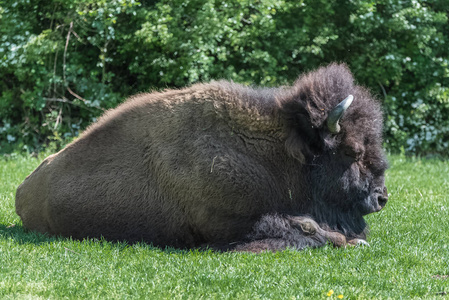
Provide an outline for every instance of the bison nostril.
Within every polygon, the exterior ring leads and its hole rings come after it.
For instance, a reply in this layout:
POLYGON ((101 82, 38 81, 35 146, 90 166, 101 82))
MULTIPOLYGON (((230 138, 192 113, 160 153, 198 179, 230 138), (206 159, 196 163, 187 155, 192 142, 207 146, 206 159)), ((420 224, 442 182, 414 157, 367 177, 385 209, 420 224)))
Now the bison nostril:
POLYGON ((378 198, 378 204, 383 208, 386 204, 388 200, 388 198, 384 196, 380 195, 378 198))

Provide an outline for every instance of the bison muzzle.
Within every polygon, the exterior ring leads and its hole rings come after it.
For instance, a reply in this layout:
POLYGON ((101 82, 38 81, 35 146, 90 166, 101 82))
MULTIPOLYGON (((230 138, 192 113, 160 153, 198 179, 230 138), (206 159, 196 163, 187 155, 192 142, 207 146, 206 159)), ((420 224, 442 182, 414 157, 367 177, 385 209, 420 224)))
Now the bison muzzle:
POLYGON ((332 64, 301 76, 292 86, 277 88, 252 88, 225 81, 194 85, 188 88, 134 96, 118 107, 107 112, 77 139, 60 152, 50 156, 18 187, 16 195, 16 210, 26 228, 44 233, 81 238, 103 237, 110 240, 144 241, 162 247, 194 248, 207 247, 225 250, 247 251, 280 250, 290 248, 318 247, 330 242, 338 246, 364 242, 368 230, 363 216, 384 208, 388 198, 383 176, 388 164, 382 149, 382 108, 366 89, 355 84, 351 73, 344 64, 332 64))

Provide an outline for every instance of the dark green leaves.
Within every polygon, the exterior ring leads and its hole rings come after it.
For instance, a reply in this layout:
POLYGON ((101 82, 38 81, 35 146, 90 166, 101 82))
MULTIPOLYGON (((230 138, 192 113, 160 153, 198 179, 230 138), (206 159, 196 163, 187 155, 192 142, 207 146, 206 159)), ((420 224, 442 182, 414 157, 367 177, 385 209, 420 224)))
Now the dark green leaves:
POLYGON ((404 149, 413 153, 443 152, 449 145, 449 29, 447 1, 410 1, 390 0, 368 1, 292 1, 266 0, 254 2, 240 1, 194 1, 182 0, 166 1, 102 0, 0 1, 0 129, 0 152, 18 143, 31 150, 49 142, 48 136, 74 137, 78 134, 73 125, 83 129, 104 110, 115 106, 127 96, 139 92, 168 87, 181 87, 197 82, 223 78, 249 84, 274 86, 292 83, 301 73, 333 61, 347 62, 359 83, 372 89, 384 103, 386 113, 386 147, 392 150, 404 149), (8 133, 16 139, 13 143, 6 138, 8 133))

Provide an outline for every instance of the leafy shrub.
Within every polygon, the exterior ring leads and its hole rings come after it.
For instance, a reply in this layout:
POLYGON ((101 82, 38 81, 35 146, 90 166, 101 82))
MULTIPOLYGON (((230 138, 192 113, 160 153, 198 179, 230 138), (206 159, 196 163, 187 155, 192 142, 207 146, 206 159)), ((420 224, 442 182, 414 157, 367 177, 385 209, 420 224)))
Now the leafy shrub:
POLYGON ((404 150, 414 153, 444 153, 449 144, 449 25, 447 12, 449 8, 446 0, 423 0, 333 1, 319 0, 289 1, 273 0, 249 1, 175 0, 171 1, 99 0, 20 0, 16 1, 0 0, 0 152, 7 152, 19 147, 33 152, 50 143, 58 147, 75 136, 105 110, 114 107, 128 95, 139 92, 169 87, 181 87, 195 82, 224 78, 248 84, 252 83, 271 86, 291 83, 301 73, 333 61, 347 62, 359 82, 371 88, 384 103, 386 114, 386 147, 392 151, 404 150))

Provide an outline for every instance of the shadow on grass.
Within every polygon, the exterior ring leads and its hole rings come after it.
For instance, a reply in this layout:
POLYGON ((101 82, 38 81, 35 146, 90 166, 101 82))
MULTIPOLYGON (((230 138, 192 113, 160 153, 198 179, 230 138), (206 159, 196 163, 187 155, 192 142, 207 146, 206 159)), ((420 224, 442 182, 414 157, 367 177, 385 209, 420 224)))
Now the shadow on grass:
POLYGON ((19 244, 31 244, 40 245, 46 243, 77 241, 85 243, 95 243, 109 247, 111 246, 123 249, 129 246, 135 246, 140 248, 144 248, 148 250, 160 251, 169 254, 187 254, 193 251, 208 252, 213 250, 210 249, 180 249, 169 247, 162 248, 160 247, 154 246, 143 241, 130 243, 126 241, 112 241, 101 238, 100 239, 94 238, 88 238, 80 240, 74 239, 70 237, 56 236, 52 236, 32 231, 27 229, 20 225, 8 225, 0 224, 0 240, 10 239, 19 244))
POLYGON ((13 225, 7 226, 3 224, 0 224, 0 239, 7 239, 9 238, 20 244, 27 244, 29 243, 38 245, 44 243, 49 243, 57 241, 63 239, 60 237, 53 237, 46 234, 37 233, 26 229, 20 225, 13 225))

